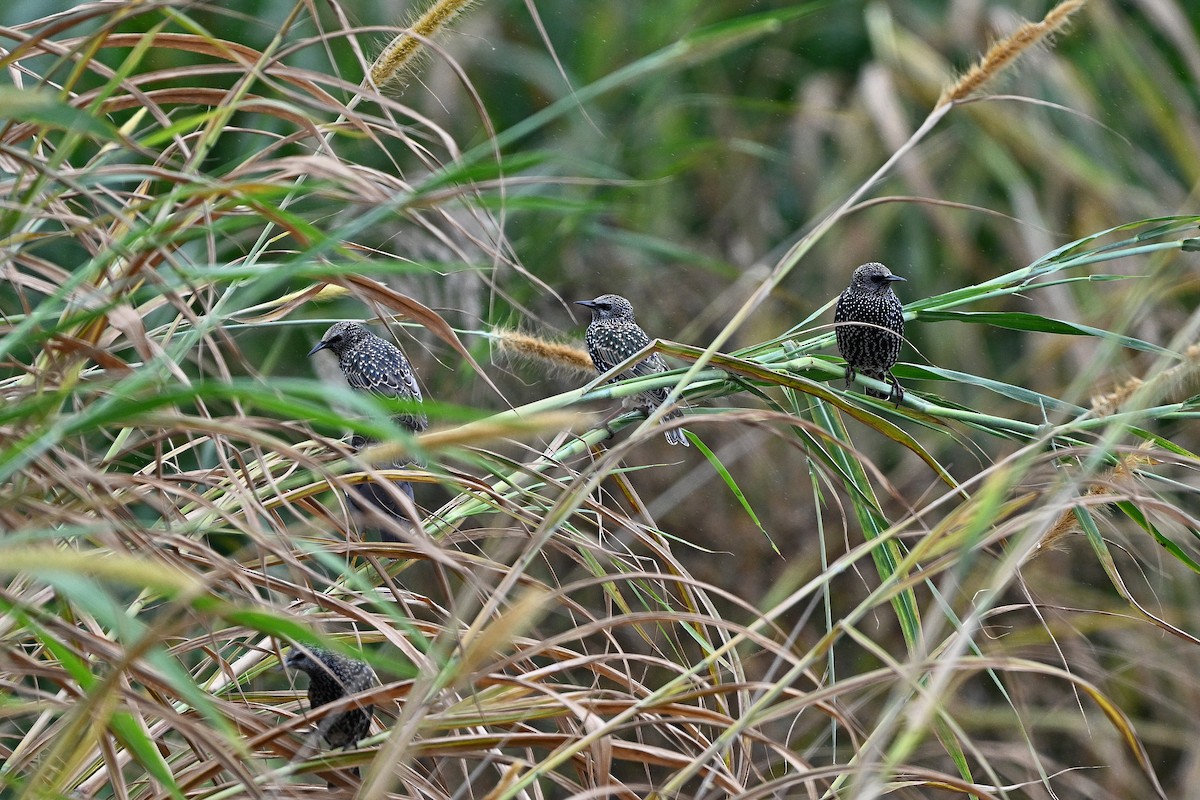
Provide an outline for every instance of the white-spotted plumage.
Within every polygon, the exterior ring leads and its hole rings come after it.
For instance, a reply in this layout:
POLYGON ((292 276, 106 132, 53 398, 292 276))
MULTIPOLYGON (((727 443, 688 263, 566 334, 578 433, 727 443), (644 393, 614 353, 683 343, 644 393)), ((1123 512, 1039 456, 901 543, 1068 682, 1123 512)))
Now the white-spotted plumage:
MULTIPOLYGON (((385 397, 421 402, 423 397, 410 362, 400 348, 376 335, 358 321, 343 321, 335 324, 328 329, 318 344, 309 351, 310 356, 322 349, 330 350, 337 358, 340 369, 352 388, 385 397)), ((371 481, 355 485, 348 495, 354 505, 364 509, 382 511, 386 520, 406 520, 407 516, 402 503, 389 486, 371 481)), ((429 426, 425 413, 414 411, 397 415, 394 419, 397 424, 413 432, 421 432, 429 426)), ((406 481, 394 481, 395 487, 411 501, 414 495, 411 484, 406 481)), ((357 451, 373 443, 356 433, 351 440, 352 448, 357 451)), ((386 526, 378 529, 385 538, 399 540, 394 531, 386 526)), ((403 467, 411 462, 402 457, 393 463, 393 467, 403 467)))
MULTIPOLYGON (((309 352, 310 356, 322 349, 328 349, 338 357, 339 365, 348 383, 354 388, 374 393, 382 397, 410 400, 420 402, 423 398, 412 367, 405 354, 400 348, 376 335, 359 322, 343 320, 330 327, 317 345, 309 352)), ((414 432, 419 432, 428 428, 428 419, 423 413, 415 412, 396 416, 396 422, 414 432)))
POLYGON ((870 388, 866 389, 867 394, 874 397, 891 399, 898 407, 905 393, 890 371, 899 358, 904 336, 904 321, 902 304, 892 288, 893 282, 906 280, 894 274, 882 263, 872 262, 858 267, 853 274, 850 284, 839 298, 835 311, 836 339, 839 352, 847 362, 847 386, 858 372, 891 385, 893 390, 887 395, 870 388))
MULTIPOLYGON (((606 372, 648 346, 651 340, 635 320, 632 306, 628 300, 618 295, 606 294, 592 300, 575 302, 591 309, 592 319, 586 331, 585 339, 589 354, 598 372, 606 372)), ((613 380, 621 380, 664 372, 668 370, 668 366, 658 354, 654 353, 618 374, 613 380)), ((661 406, 668 396, 668 390, 664 388, 644 392, 632 398, 635 405, 647 413, 661 406)), ((672 428, 663 433, 669 444, 690 446, 682 429, 672 428)), ((682 412, 676 408, 663 415, 663 422, 683 417, 682 412)))
MULTIPOLYGON (((321 648, 313 647, 293 647, 283 661, 287 667, 305 672, 309 677, 308 697, 310 709, 314 711, 322 706, 379 685, 378 677, 367 663, 321 648)), ((364 707, 352 707, 344 711, 324 717, 318 724, 318 729, 328 745, 335 748, 351 749, 368 733, 374 706, 368 705, 364 707)))

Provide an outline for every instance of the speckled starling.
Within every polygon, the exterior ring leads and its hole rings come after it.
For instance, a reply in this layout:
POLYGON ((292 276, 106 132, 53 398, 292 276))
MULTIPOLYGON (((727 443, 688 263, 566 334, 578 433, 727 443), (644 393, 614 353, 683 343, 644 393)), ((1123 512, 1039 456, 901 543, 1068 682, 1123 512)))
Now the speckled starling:
MULTIPOLYGON (((575 302, 591 309, 592 319, 586 331, 586 344, 592 361, 599 373, 606 372, 648 346, 651 340, 635 321, 632 306, 628 300, 618 295, 606 294, 591 300, 575 302)), ((614 380, 623 380, 668 371, 668 366, 656 352, 617 375, 614 380)), ((667 398, 668 390, 660 387, 637 395, 626 402, 648 413, 660 406, 667 398)), ((671 445, 689 445, 682 429, 672 428, 663 434, 671 445)), ((679 409, 673 409, 663 416, 664 422, 684 416, 679 409)))
MULTIPOLYGON (((323 349, 329 350, 337 356, 340 369, 351 387, 376 394, 382 397, 421 402, 422 395, 413 370, 404 352, 393 344, 376 335, 359 322, 343 321, 335 324, 327 330, 320 342, 309 351, 309 357, 323 349)), ((427 417, 419 412, 398 415, 395 419, 398 424, 414 432, 420 432, 428 427, 427 417)))
POLYGON ((887 396, 873 389, 866 388, 868 396, 891 399, 898 407, 904 396, 904 390, 890 371, 898 359, 903 340, 904 324, 902 305, 892 288, 892 282, 907 280, 893 273, 884 264, 872 262, 858 267, 853 274, 849 287, 840 295, 835 312, 837 349, 847 361, 846 380, 848 387, 858 373, 889 383, 892 388, 887 396))
MULTIPOLYGON (((317 647, 295 647, 289 651, 284 662, 287 667, 303 671, 309 676, 308 699, 311 710, 379 685, 378 679, 371 667, 363 662, 317 647)), ((368 733, 374 707, 370 705, 363 707, 353 707, 321 717, 317 729, 328 746, 332 748, 352 749, 368 733)))
MULTIPOLYGON (((382 397, 422 401, 421 391, 410 363, 401 349, 376 335, 359 322, 343 321, 330 326, 318 344, 309 351, 309 357, 323 349, 331 351, 338 359, 339 366, 350 386, 358 390, 373 393, 382 397)), ((370 482, 356 485, 349 496, 355 507, 378 519, 381 511, 385 526, 369 525, 367 530, 376 530, 387 539, 398 540, 392 520, 403 520, 407 518, 400 501, 388 486, 370 482)), ((420 432, 428 427, 428 418, 420 412, 399 414, 395 419, 397 424, 413 432, 420 432)), ((406 481, 397 481, 393 485, 411 500, 413 496, 412 485, 406 481)), ((356 435, 351 438, 351 447, 357 451, 372 443, 364 437, 356 435)), ((391 465, 398 468, 409 464, 402 458, 391 465)))

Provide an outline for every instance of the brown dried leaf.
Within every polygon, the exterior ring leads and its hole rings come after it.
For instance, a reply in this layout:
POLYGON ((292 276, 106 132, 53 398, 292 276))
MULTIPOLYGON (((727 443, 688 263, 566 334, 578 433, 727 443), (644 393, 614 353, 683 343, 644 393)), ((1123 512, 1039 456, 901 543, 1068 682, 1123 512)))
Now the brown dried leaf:
POLYGON ((503 397, 502 393, 462 343, 448 323, 434 311, 415 300, 394 290, 375 280, 359 274, 348 274, 331 279, 331 283, 342 285, 369 304, 379 303, 419 323, 455 349, 474 369, 481 378, 499 395, 503 397))

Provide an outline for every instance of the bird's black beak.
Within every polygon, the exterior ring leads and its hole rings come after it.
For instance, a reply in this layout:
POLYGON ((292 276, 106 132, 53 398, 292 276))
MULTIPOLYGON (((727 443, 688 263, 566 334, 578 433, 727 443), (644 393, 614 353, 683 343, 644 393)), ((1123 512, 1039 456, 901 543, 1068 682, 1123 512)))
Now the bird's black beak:
POLYGON ((577 304, 590 308, 595 308, 597 304, 594 300, 583 300, 579 301, 573 301, 577 304))
POLYGON ((906 282, 907 279, 898 275, 892 274, 885 279, 889 282, 902 281, 906 282))
POLYGON ((325 341, 321 341, 310 350, 306 355, 310 357, 320 350, 326 349, 328 345, 325 341))

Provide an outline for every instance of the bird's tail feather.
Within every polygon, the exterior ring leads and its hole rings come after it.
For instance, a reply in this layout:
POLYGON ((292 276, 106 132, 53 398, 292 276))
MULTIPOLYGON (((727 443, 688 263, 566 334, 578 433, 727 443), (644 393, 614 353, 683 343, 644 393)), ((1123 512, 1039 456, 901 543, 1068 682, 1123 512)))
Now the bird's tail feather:
MULTIPOLYGON (((690 445, 685 435, 684 429, 680 428, 673 428, 663 432, 668 443, 672 445, 681 445, 686 447, 690 445)), ((663 416, 663 422, 667 422, 684 416, 680 410, 676 409, 663 416)))
POLYGON ((685 435, 684 429, 680 428, 675 428, 663 432, 668 443, 672 445, 682 445, 686 447, 690 445, 685 435))

